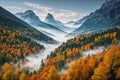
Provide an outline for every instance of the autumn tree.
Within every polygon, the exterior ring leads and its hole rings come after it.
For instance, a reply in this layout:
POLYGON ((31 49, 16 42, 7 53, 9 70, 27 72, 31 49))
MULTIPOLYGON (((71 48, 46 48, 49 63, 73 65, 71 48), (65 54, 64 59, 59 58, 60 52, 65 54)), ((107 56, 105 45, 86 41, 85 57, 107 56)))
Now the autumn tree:
POLYGON ((26 80, 26 76, 27 77, 25 73, 23 71, 20 76, 19 80, 26 80))
POLYGON ((67 75, 64 74, 60 76, 60 80, 67 80, 67 75))
POLYGON ((57 69, 53 66, 51 66, 49 70, 49 72, 47 76, 47 79, 50 80, 59 80, 59 77, 57 69))
POLYGON ((93 77, 92 75, 92 80, 101 80, 99 79, 104 80, 115 80, 117 79, 115 78, 119 78, 119 74, 118 70, 119 72, 120 60, 120 47, 114 46, 112 47, 107 51, 105 52, 106 54, 105 53, 104 59, 102 63, 101 62, 99 66, 95 71, 93 77), (117 74, 117 77, 116 76, 117 74))
POLYGON ((2 68, 4 72, 2 79, 5 80, 14 80, 14 75, 13 71, 12 66, 7 63, 5 63, 2 68))
POLYGON ((74 63, 73 63, 67 72, 67 80, 82 80, 82 70, 84 66, 85 63, 83 59, 79 59, 81 60, 78 60, 74 63), (76 64, 77 64, 77 65, 76 66, 76 64))

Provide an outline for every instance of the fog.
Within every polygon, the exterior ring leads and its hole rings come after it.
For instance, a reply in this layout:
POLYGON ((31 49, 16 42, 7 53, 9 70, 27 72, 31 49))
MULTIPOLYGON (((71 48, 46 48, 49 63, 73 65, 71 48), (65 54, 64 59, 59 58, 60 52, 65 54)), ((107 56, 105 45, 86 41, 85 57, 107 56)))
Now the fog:
POLYGON ((49 36, 58 41, 59 41, 59 44, 50 44, 39 41, 34 40, 39 43, 45 47, 45 49, 41 51, 36 54, 34 54, 30 55, 25 58, 26 59, 26 63, 22 66, 25 68, 28 68, 30 70, 28 71, 38 70, 41 64, 41 62, 42 58, 45 62, 45 60, 47 56, 47 55, 51 53, 51 51, 54 51, 55 49, 56 48, 62 44, 62 43, 67 41, 67 40, 71 38, 69 37, 65 37, 66 34, 60 33, 59 32, 48 29, 46 29, 42 28, 42 29, 39 27, 35 27, 36 29, 40 31, 45 30, 44 32, 46 33, 43 33, 49 36))
MULTIPOLYGON (((27 61, 23 66, 24 68, 28 68, 30 72, 31 71, 38 70, 40 67, 42 58, 45 62, 45 58, 46 59, 48 54, 49 54, 53 51, 64 42, 65 42, 69 39, 71 39, 71 37, 65 37, 66 34, 57 32, 57 31, 52 30, 48 29, 41 28, 39 27, 35 27, 37 30, 45 32, 43 33, 45 34, 60 42, 59 44, 50 44, 39 41, 35 41, 37 42, 44 46, 45 48, 45 49, 41 51, 36 54, 33 54, 26 57, 26 61, 27 61)), ((91 50, 85 51, 82 53, 82 58, 84 58, 89 55, 89 56, 93 55, 97 53, 99 53, 105 50, 105 48, 106 47, 102 46, 91 50)), ((65 64, 64 68, 59 72, 59 74, 63 74, 66 73, 66 72, 69 67, 74 61, 74 60, 70 62, 66 64, 65 64)))
POLYGON ((69 39, 70 39, 70 37, 66 37, 64 36, 68 34, 66 32, 66 34, 55 30, 43 28, 37 26, 33 27, 40 31, 47 35, 48 36, 60 42, 63 42, 69 39), (43 32, 43 31, 44 31, 45 32, 43 32))
POLYGON ((40 44, 44 45, 45 49, 45 50, 40 51, 39 53, 30 55, 31 56, 26 57, 27 62, 25 62, 27 63, 23 66, 29 68, 30 70, 31 71, 36 70, 40 67, 42 58, 44 61, 45 59, 46 58, 49 53, 50 55, 51 50, 52 51, 60 45, 62 43, 58 44, 51 44, 41 43, 40 41, 40 44))
MULTIPOLYGON (((28 68, 30 72, 31 71, 38 70, 41 64, 41 62, 42 58, 45 62, 45 58, 46 59, 48 54, 49 54, 53 51, 64 42, 65 42, 69 39, 71 39, 71 37, 65 37, 66 34, 57 32, 57 31, 52 30, 48 29, 41 28, 39 27, 35 27, 36 29, 42 32, 43 30, 43 33, 47 35, 60 42, 59 44, 50 44, 39 41, 34 40, 45 47, 45 48, 46 49, 42 50, 36 54, 34 54, 30 55, 25 58, 26 59, 26 63, 22 66, 25 68, 28 68)), ((84 54, 82 56, 83 58, 89 55, 91 56, 92 55, 103 51, 105 48, 104 46, 100 47, 99 47, 91 50, 85 51, 81 54, 84 54)), ((61 74, 66 73, 67 69, 74 61, 74 60, 70 62, 65 65, 64 68, 58 73, 61 74)))
POLYGON ((86 51, 85 51, 82 53, 82 57, 85 58, 87 56, 96 55, 94 54, 102 52, 106 49, 104 48, 106 47, 102 46, 100 47, 86 51))
MULTIPOLYGON (((101 47, 96 48, 86 51, 85 50, 82 54, 82 57, 80 58, 85 58, 85 57, 97 54, 104 51, 106 48, 105 46, 101 46, 101 47)), ((73 60, 70 62, 65 64, 64 68, 62 68, 62 70, 58 73, 61 74, 65 74, 70 66, 74 63, 75 60, 73 60)))

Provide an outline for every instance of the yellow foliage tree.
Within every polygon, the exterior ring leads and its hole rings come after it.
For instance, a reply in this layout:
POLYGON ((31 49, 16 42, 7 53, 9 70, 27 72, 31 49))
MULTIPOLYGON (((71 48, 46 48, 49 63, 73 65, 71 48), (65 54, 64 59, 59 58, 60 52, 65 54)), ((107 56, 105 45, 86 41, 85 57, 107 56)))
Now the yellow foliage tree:
POLYGON ((4 72, 2 79, 5 80, 14 80, 14 75, 11 65, 10 65, 7 63, 5 63, 2 68, 4 72))
POLYGON ((23 71, 20 76, 19 80, 26 80, 26 75, 23 71))
POLYGON ((59 80, 59 77, 57 69, 53 66, 51 66, 49 70, 49 72, 47 76, 47 79, 50 80, 59 80))
POLYGON ((97 69, 96 67, 96 69, 93 76, 92 75, 92 80, 116 80, 114 79, 119 78, 119 74, 118 70, 119 72, 120 60, 120 47, 115 46, 111 47, 108 51, 104 52, 106 53, 104 57, 103 63, 101 63, 98 67, 97 69), (117 74, 117 78, 116 76, 117 74))
POLYGON ((67 80, 82 80, 82 70, 84 66, 85 63, 83 59, 81 58, 82 59, 78 60, 72 64, 68 71, 67 72, 67 80), (77 64, 77 65, 76 66, 76 64, 77 64))

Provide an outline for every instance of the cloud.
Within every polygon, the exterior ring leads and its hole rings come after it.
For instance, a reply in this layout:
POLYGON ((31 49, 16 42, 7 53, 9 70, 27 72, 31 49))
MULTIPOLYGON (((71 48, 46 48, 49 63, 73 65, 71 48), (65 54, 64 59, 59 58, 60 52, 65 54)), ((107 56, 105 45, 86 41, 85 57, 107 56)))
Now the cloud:
POLYGON ((74 17, 78 15, 78 13, 77 12, 69 11, 70 10, 65 10, 61 9, 56 15, 58 17, 67 17, 65 18, 74 17))
POLYGON ((6 7, 9 9, 14 9, 12 10, 16 9, 21 10, 22 8, 11 6, 6 7))
POLYGON ((59 20, 63 22, 65 22, 73 20, 74 21, 79 19, 83 17, 84 16, 86 15, 84 14, 80 14, 76 12, 68 10, 62 9, 56 10, 53 8, 48 7, 44 6, 41 5, 36 3, 24 2, 24 6, 25 5, 29 7, 34 8, 34 12, 39 16, 41 20, 45 20, 44 19, 47 15, 49 13, 53 14, 55 18, 55 19, 59 20))
POLYGON ((24 2, 24 5, 26 5, 33 8, 45 11, 46 12, 48 12, 53 9, 51 8, 42 6, 36 3, 24 2))

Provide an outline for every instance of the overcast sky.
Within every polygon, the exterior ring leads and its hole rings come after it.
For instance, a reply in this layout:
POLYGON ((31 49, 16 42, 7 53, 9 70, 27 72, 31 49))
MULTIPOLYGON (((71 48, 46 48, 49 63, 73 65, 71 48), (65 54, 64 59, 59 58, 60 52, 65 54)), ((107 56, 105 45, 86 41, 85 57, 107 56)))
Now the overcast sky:
POLYGON ((41 20, 44 20, 47 14, 48 13, 54 14, 53 15, 55 18, 56 19, 61 21, 62 22, 75 21, 81 18, 86 15, 87 15, 92 12, 99 8, 100 8, 100 6, 107 0, 0 0, 0 5, 11 12, 12 13, 14 14, 18 12, 23 12, 27 10, 32 10, 38 15, 41 20))

